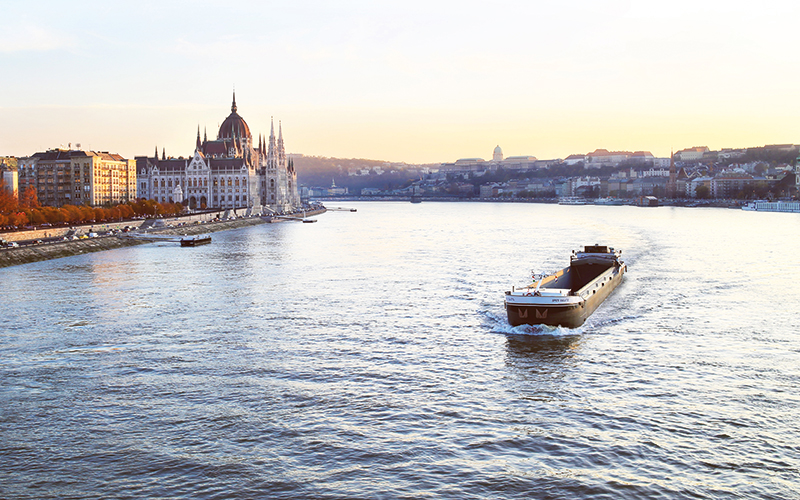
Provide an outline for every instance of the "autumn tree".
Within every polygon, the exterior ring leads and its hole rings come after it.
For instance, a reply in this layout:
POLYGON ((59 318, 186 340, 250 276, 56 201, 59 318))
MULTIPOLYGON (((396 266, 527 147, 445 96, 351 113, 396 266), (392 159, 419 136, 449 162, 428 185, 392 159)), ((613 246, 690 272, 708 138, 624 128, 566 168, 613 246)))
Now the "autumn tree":
POLYGON ((0 213, 9 214, 17 209, 18 203, 16 199, 10 190, 6 189, 6 185, 3 178, 0 176, 0 213))
POLYGON ((67 223, 74 224, 82 221, 82 216, 81 212, 79 208, 73 205, 64 205, 61 209, 65 214, 65 218, 67 223))
POLYGON ((25 190, 20 200, 20 207, 24 209, 34 209, 40 207, 36 190, 33 186, 28 186, 25 190))

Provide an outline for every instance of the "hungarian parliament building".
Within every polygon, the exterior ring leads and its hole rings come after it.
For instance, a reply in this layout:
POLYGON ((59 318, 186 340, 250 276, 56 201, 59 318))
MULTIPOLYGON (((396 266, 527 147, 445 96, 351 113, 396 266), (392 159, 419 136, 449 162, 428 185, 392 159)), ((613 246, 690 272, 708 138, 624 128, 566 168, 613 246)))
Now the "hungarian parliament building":
POLYGON ((260 136, 255 144, 246 121, 238 113, 234 92, 230 114, 220 126, 216 140, 208 140, 205 133, 202 141, 198 127, 195 152, 191 158, 168 158, 163 150, 159 160, 157 147, 154 157, 136 157, 137 183, 137 197, 164 202, 184 203, 191 209, 231 209, 246 208, 251 213, 287 212, 300 206, 296 173, 291 159, 287 160, 280 122, 277 139, 272 122, 269 138, 260 136))

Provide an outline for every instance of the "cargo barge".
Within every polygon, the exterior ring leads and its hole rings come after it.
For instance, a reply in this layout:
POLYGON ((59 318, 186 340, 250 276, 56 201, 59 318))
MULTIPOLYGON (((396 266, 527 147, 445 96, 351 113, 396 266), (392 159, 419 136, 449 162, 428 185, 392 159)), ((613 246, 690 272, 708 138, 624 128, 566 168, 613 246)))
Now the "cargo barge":
POLYGON ((211 235, 196 235, 194 236, 185 236, 180 239, 180 247, 192 247, 211 243, 211 235))
POLYGON ((524 325, 544 325, 576 328, 582 325, 585 321, 620 283, 627 268, 626 264, 620 260, 621 251, 602 245, 591 245, 578 252, 573 251, 569 266, 555 273, 547 275, 534 275, 534 282, 526 286, 505 292, 505 305, 509 323, 513 326, 524 325))

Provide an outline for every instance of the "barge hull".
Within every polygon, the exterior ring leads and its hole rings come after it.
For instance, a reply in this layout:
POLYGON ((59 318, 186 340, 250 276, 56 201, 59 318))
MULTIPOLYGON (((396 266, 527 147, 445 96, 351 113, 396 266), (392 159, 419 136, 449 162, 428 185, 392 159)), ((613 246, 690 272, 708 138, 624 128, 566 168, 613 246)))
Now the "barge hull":
MULTIPOLYGON (((581 298, 580 302, 576 304, 525 304, 523 299, 510 304, 507 298, 506 307, 509 324, 516 326, 525 324, 536 325, 560 326, 570 328, 580 327, 585 321, 603 302, 614 289, 619 285, 626 270, 626 266, 623 262, 619 267, 613 266, 604 271, 580 289, 573 294, 581 298)), ((573 273, 572 267, 567 267, 555 275, 559 278, 573 273)))

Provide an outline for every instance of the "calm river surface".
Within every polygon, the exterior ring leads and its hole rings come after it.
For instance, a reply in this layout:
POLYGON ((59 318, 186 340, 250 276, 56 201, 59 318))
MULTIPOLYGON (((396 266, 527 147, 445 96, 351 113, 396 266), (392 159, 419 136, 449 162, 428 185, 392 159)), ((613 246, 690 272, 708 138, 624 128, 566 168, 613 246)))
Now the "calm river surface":
POLYGON ((314 224, 281 223, 215 233, 211 245, 195 248, 155 244, 0 269, 0 497, 10 499, 453 498, 620 499, 665 498, 800 498, 800 258, 800 216, 736 210, 470 203, 341 203, 359 212, 328 212, 314 224), (621 248, 629 269, 624 282, 579 330, 507 326, 502 292, 528 282, 530 270, 556 270, 568 264, 570 251, 594 242, 621 248))

